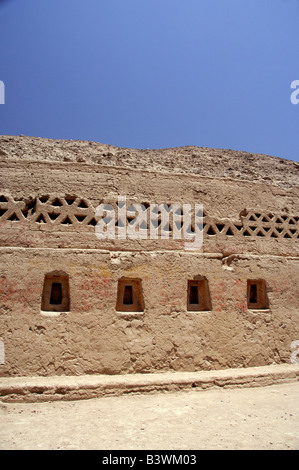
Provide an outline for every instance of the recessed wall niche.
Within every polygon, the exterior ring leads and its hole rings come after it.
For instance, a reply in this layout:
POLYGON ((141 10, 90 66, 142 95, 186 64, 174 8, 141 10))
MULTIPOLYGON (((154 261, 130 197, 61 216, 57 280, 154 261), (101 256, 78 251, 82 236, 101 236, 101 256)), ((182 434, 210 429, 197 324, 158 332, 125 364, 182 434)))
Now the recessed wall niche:
POLYGON ((116 310, 120 312, 144 312, 144 305, 141 279, 121 278, 118 282, 118 288, 117 295, 116 310))
POLYGON ((68 312, 70 309, 69 277, 65 272, 59 271, 53 271, 53 272, 46 274, 44 280, 43 292, 42 295, 41 310, 45 312, 68 312))
POLYGON ((201 278, 199 279, 189 280, 187 290, 187 311, 207 311, 212 310, 211 300, 210 295, 208 281, 206 278, 201 278))
POLYGON ((265 280, 261 279, 257 279, 253 280, 247 280, 247 301, 248 309, 269 309, 269 302, 267 294, 266 284, 265 280))

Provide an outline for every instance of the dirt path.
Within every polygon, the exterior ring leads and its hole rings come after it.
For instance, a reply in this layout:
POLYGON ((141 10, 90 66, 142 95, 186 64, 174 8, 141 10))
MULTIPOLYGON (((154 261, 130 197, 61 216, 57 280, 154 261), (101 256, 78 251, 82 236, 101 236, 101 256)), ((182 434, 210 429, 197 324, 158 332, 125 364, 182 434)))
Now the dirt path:
POLYGON ((56 449, 153 450, 245 449, 299 449, 299 382, 288 384, 274 385, 266 387, 237 389, 222 389, 206 391, 195 391, 111 397, 68 402, 24 403, 0 403, 0 450, 27 449, 52 450, 56 449))

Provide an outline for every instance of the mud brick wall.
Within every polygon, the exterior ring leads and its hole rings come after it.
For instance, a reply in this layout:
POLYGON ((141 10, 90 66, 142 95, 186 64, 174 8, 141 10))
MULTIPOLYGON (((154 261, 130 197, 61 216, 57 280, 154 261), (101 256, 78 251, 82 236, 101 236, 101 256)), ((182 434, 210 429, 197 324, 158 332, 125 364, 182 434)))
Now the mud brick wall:
MULTIPOLYGON (((256 157, 251 155, 252 176, 246 165, 246 178, 235 173, 243 168, 240 155, 223 153, 223 159, 234 173, 207 168, 207 159, 218 159, 213 150, 187 152, 183 149, 147 153, 113 148, 93 143, 59 142, 30 138, 3 137, 0 141, 1 156, 0 197, 0 335, 1 347, 0 376, 28 375, 114 374, 176 370, 187 371, 256 366, 290 361, 292 341, 299 339, 299 255, 299 192, 297 167, 290 162, 266 157, 261 158, 262 170, 267 173, 265 179, 257 177, 261 168, 256 157), (183 239, 173 239, 173 221, 168 225, 169 239, 150 239, 150 221, 145 228, 148 234, 146 240, 119 239, 117 225, 115 240, 99 240, 94 232, 97 224, 96 207, 102 203, 109 203, 117 210, 118 195, 127 197, 127 207, 134 203, 143 204, 149 214, 151 204, 203 204, 203 247, 197 251, 187 251, 183 239), (96 159, 97 152, 104 156, 102 160, 96 159), (141 165, 142 158, 152 165, 141 165)), ((128 211, 125 223, 129 224, 132 218, 128 211)))

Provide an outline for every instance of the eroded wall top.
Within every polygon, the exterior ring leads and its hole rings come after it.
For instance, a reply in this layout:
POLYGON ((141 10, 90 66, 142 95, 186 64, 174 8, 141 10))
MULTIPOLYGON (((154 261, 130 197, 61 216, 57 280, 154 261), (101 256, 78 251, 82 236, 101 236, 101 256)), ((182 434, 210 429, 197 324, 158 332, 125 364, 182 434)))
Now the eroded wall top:
POLYGON ((261 154, 254 154, 246 152, 224 149, 217 149, 189 146, 180 148, 158 149, 129 149, 116 147, 95 142, 74 140, 55 140, 43 138, 20 136, 0 136, 0 158, 45 161, 76 162, 107 166, 164 172, 168 173, 189 174, 198 175, 202 177, 227 178, 242 181, 254 181, 284 187, 299 186, 299 164, 293 161, 261 154))
MULTIPOLYGON (((126 197, 128 208, 132 203, 143 204, 149 217, 150 204, 189 204, 194 208, 195 204, 203 205, 203 252, 228 254, 247 253, 298 256, 299 228, 299 192, 298 175, 299 167, 297 163, 269 156, 248 154, 229 150, 217 150, 191 147, 160 150, 142 150, 122 149, 91 142, 69 141, 56 141, 40 138, 1 136, 0 141, 0 186, 0 244, 4 246, 66 248, 94 248, 120 250, 184 250, 184 240, 173 239, 174 222, 170 220, 169 228, 169 239, 151 239, 150 234, 150 218, 145 221, 146 239, 124 239, 117 236, 121 227, 118 223, 117 204, 119 196, 126 197), (115 210, 115 240, 99 240, 95 235, 95 228, 99 220, 95 209, 102 203, 110 204, 115 210)), ((128 213, 124 221, 127 226, 133 220, 128 213)))

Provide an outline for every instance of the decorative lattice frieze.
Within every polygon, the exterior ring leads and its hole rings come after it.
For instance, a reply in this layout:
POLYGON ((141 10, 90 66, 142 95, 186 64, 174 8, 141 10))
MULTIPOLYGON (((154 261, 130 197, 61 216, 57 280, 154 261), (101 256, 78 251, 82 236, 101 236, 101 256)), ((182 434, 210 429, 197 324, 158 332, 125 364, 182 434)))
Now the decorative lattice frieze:
MULTIPOLYGON (((16 222, 25 222, 36 225, 41 224, 60 227, 60 230, 69 229, 73 226, 84 231, 90 226, 95 228, 100 218, 95 215, 96 211, 94 206, 88 199, 73 195, 40 195, 16 200, 10 195, 0 193, 0 221, 16 222)), ((223 219, 212 217, 203 211, 201 220, 204 236, 210 239, 217 238, 228 239, 232 237, 244 238, 248 237, 258 239, 299 239, 299 216, 286 213, 274 213, 244 209, 240 214, 239 220, 223 219)), ((174 232, 179 233, 185 231, 194 232, 194 213, 187 226, 183 216, 183 208, 169 213, 169 218, 165 224, 162 209, 156 211, 154 220, 151 219, 152 209, 150 202, 142 202, 142 209, 144 213, 139 229, 146 230, 150 239, 150 229, 154 226, 164 233, 169 233, 169 238, 175 238, 174 232)), ((119 219, 117 215, 118 206, 116 202, 109 206, 115 210, 115 225, 116 233, 123 228, 124 224, 132 226, 138 215, 129 204, 125 219, 119 219)), ((166 209, 171 207, 170 203, 166 209)))

